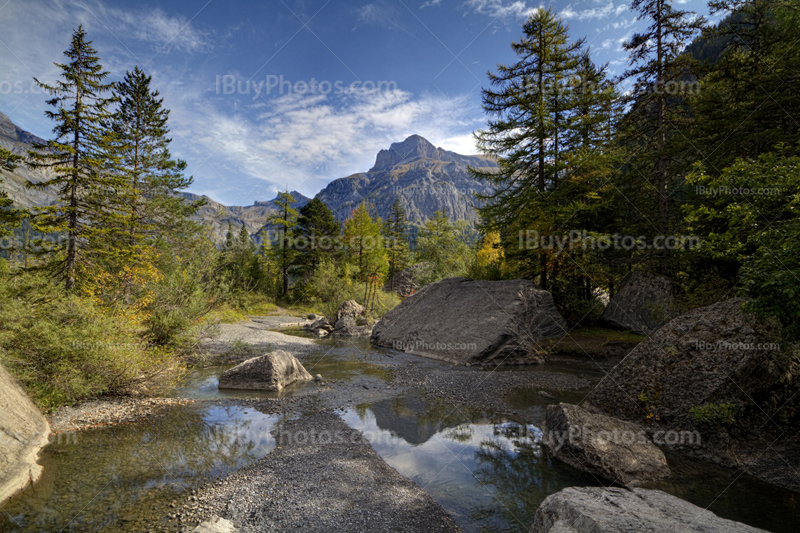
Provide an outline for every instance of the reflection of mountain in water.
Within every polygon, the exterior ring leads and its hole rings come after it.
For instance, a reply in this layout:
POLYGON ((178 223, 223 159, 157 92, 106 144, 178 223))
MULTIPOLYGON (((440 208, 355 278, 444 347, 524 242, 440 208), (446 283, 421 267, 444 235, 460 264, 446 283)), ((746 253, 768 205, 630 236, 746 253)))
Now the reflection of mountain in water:
POLYGON ((378 427, 388 431, 413 445, 418 445, 424 443, 441 430, 459 425, 463 421, 456 418, 445 420, 444 413, 437 413, 436 407, 415 396, 409 396, 402 398, 397 398, 380 402, 372 405, 370 409, 373 413, 378 427))

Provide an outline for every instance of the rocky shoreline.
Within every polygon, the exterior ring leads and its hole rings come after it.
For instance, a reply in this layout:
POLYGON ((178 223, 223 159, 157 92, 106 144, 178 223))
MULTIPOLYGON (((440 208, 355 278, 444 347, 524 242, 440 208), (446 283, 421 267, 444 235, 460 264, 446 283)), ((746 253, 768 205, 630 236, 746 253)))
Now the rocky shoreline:
POLYGON ((63 406, 47 417, 53 434, 83 430, 98 427, 141 421, 149 417, 156 416, 165 408, 190 404, 194 401, 189 399, 169 398, 108 397, 80 402, 72 406, 63 406))

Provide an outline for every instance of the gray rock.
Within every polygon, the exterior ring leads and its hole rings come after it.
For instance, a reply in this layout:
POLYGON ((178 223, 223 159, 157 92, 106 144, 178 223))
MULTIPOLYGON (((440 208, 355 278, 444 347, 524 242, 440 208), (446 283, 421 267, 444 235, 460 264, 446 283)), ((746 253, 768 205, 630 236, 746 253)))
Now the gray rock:
POLYGON ((557 398, 553 395, 545 391, 539 391, 538 394, 543 397, 550 399, 555 399, 557 398))
POLYGON ((310 381, 312 377, 294 356, 284 351, 276 351, 267 354, 249 359, 223 373, 219 380, 219 389, 233 389, 279 391, 289 384, 299 381, 310 381))
POLYGON ((619 291, 608 303, 602 315, 603 320, 616 326, 634 332, 647 335, 652 333, 664 324, 670 317, 672 302, 672 290, 671 281, 666 277, 642 271, 634 271, 623 280, 619 291))
POLYGON ((537 362, 543 360, 538 344, 546 338, 562 336, 567 332, 566 323, 558 312, 549 293, 538 288, 533 282, 524 280, 491 281, 448 278, 424 287, 390 311, 374 326, 371 341, 376 345, 461 364, 508 364, 522 360, 537 362))
POLYGON ((318 382, 322 381, 322 376, 319 374, 318 374, 314 376, 314 381, 318 382))
POLYGON ((423 285, 422 280, 431 269, 433 265, 428 262, 422 262, 411 266, 397 273, 387 282, 383 288, 384 291, 389 292, 393 291, 400 296, 405 297, 409 296, 415 292, 423 285))
MULTIPOLYGON (((661 426, 680 431, 703 430, 704 426, 696 421, 690 410, 712 404, 730 404, 735 412, 736 424, 715 424, 715 431, 726 433, 730 437, 752 440, 752 430, 764 430, 763 423, 772 424, 765 413, 773 414, 792 397, 800 368, 800 352, 780 350, 780 328, 774 321, 760 321, 741 310, 743 299, 733 299, 693 310, 672 320, 635 348, 605 376, 587 398, 584 407, 599 409, 615 417, 644 423, 648 416, 659 419, 661 426)), ((703 444, 718 448, 719 442, 706 442, 704 433, 703 444)))
POLYGON ((624 485, 636 485, 649 481, 667 478, 671 475, 666 459, 660 449, 653 444, 645 431, 639 425, 596 413, 591 413, 578 406, 561 403, 548 406, 542 428, 543 440, 556 458, 576 468, 624 485))
POLYGON ((309 331, 324 330, 328 332, 332 331, 334 328, 326 318, 315 315, 314 316, 318 317, 309 324, 304 325, 302 329, 309 331))
POLYGON ((0 502, 4 501, 29 483, 38 480, 42 472, 42 468, 37 462, 39 451, 47 444, 50 431, 49 423, 29 398, 21 385, 0 365, 0 502))
POLYGON ((199 524, 191 533, 236 533, 236 530, 232 522, 214 515, 212 518, 199 524))
POLYGON ((671 533, 756 533, 764 531, 738 522, 724 519, 702 508, 658 490, 588 487, 570 487, 547 497, 538 508, 530 532, 535 533, 609 533, 648 532, 671 533))
POLYGON ((370 336, 372 332, 372 326, 366 325, 358 325, 355 319, 351 316, 344 316, 336 322, 334 329, 334 334, 343 337, 349 337, 370 336))
POLYGON ((364 308, 354 300, 350 300, 342 303, 339 308, 335 317, 334 324, 338 323, 343 317, 350 317, 354 319, 354 321, 364 313, 364 308))

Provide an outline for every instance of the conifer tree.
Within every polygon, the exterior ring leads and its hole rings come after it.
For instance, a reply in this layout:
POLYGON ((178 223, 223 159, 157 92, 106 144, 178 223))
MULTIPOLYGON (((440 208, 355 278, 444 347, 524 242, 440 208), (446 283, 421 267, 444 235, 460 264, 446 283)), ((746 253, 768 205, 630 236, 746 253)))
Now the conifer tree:
POLYGON ((357 279, 365 284, 364 306, 369 305, 370 290, 374 291, 381 280, 385 276, 388 269, 388 260, 381 233, 382 223, 379 217, 371 215, 372 206, 363 201, 357 208, 353 210, 349 219, 345 222, 344 231, 344 241, 348 248, 348 258, 355 268, 357 279))
POLYGON ((294 232, 297 256, 295 260, 296 269, 299 275, 306 279, 310 277, 321 263, 323 258, 334 256, 336 239, 340 235, 341 229, 332 212, 328 206, 318 198, 314 198, 305 205, 300 208, 296 226, 294 232))
POLYGON ((113 117, 111 126, 116 135, 120 160, 117 170, 128 180, 123 199, 125 239, 132 250, 141 245, 143 239, 156 236, 165 238, 180 235, 193 229, 189 218, 205 202, 188 203, 175 193, 192 185, 193 179, 183 175, 187 162, 172 157, 169 148, 171 141, 167 124, 170 112, 163 107, 163 98, 159 98, 158 91, 151 90, 151 78, 136 66, 132 72, 127 72, 123 81, 115 84, 114 89, 119 105, 113 117))
POLYGON ((391 290, 394 291, 395 275, 404 269, 408 266, 409 249, 408 224, 405 210, 399 198, 393 203, 385 224, 384 231, 386 239, 385 245, 388 257, 388 275, 391 281, 391 290))
POLYGON ((267 224, 276 229, 278 235, 277 246, 270 247, 271 252, 279 265, 282 276, 282 296, 287 298, 289 291, 290 269, 295 257, 295 252, 290 242, 293 231, 297 224, 298 212, 293 206, 295 200, 291 194, 287 191, 279 193, 275 202, 278 207, 278 211, 267 218, 267 224))
POLYGON ((32 168, 53 168, 55 177, 32 186, 38 188, 54 187, 59 197, 59 205, 39 210, 35 219, 35 229, 47 233, 62 233, 66 235, 66 244, 63 250, 50 248, 49 252, 63 252, 51 262, 58 275, 64 278, 66 290, 72 289, 76 282, 76 275, 80 262, 94 251, 113 253, 113 250, 101 249, 111 233, 119 227, 120 215, 115 199, 126 189, 127 184, 118 173, 111 171, 117 163, 114 135, 104 126, 111 117, 109 107, 114 100, 108 95, 113 85, 105 82, 108 74, 103 68, 82 27, 73 32, 71 45, 65 52, 68 62, 56 65, 61 69, 61 78, 53 85, 45 84, 34 78, 35 82, 53 97, 47 103, 56 109, 45 113, 47 117, 55 122, 55 139, 34 147, 29 153, 32 168))
MULTIPOLYGON (((685 77, 692 71, 692 59, 682 51, 688 40, 704 26, 705 20, 691 12, 673 9, 672 0, 633 0, 629 8, 639 12, 639 19, 646 21, 649 25, 643 32, 634 34, 622 47, 630 53, 629 60, 631 68, 621 75, 624 79, 636 78, 636 85, 630 97, 634 103, 634 109, 628 115, 628 132, 639 139, 632 141, 648 147, 644 160, 645 168, 638 171, 644 176, 653 176, 658 215, 656 227, 659 235, 668 236, 670 229, 670 196, 672 192, 669 176, 671 134, 684 123, 680 119, 681 105, 684 100, 685 77)), ((662 274, 669 274, 670 251, 665 248, 660 251, 658 268, 662 274)))
MULTIPOLYGON (((24 212, 13 208, 13 202, 4 191, 0 190, 0 239, 5 237, 10 234, 13 229, 19 225, 23 216, 24 212)), ((22 156, 10 152, 10 151, 0 147, 0 169, 10 172, 13 171, 22 160, 22 156)))

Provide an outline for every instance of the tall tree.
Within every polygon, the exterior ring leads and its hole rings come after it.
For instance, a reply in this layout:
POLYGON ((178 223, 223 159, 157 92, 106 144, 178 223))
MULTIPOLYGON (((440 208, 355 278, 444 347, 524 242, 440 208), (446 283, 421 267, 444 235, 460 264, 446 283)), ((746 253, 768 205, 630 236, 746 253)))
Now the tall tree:
MULTIPOLYGON (((623 46, 629 53, 631 68, 623 73, 623 79, 636 78, 636 84, 630 96, 635 108, 626 116, 634 123, 628 126, 647 148, 654 181, 658 216, 657 229, 659 234, 666 236, 670 233, 670 199, 671 189, 669 175, 671 135, 683 125, 679 115, 683 110, 685 81, 692 70, 692 60, 683 50, 689 39, 704 27, 705 20, 691 12, 673 9, 672 0, 633 0, 630 7, 638 13, 638 18, 650 24, 643 32, 634 34, 623 46)), ((670 274, 670 250, 664 246, 659 255, 659 269, 662 274, 670 274)), ((646 176, 651 174, 650 169, 637 170, 646 176)))
POLYGON ((432 266, 427 273, 427 278, 421 281, 430 282, 448 277, 465 275, 474 254, 468 239, 467 228, 458 222, 453 223, 444 212, 436 211, 432 217, 426 221, 420 229, 417 239, 416 259, 429 262, 432 266))
POLYGON ((391 208, 384 227, 385 244, 389 260, 388 272, 391 282, 391 290, 394 291, 395 275, 408 266, 409 250, 408 224, 405 210, 399 198, 394 203, 391 208))
POLYGON ((204 202, 188 203, 175 193, 190 186, 194 179, 184 176, 186 162, 172 157, 169 148, 172 139, 168 137, 169 129, 167 124, 170 111, 163 107, 163 100, 157 91, 151 89, 151 79, 137 65, 132 72, 127 72, 123 81, 114 85, 114 91, 119 103, 110 126, 116 134, 120 161, 117 169, 128 181, 123 200, 125 215, 125 238, 129 247, 133 249, 140 245, 143 239, 156 236, 161 237, 175 236, 187 231, 191 224, 188 219, 204 202))
MULTIPOLYGON (((567 164, 562 152, 565 132, 568 128, 568 117, 572 103, 565 90, 580 62, 583 40, 570 41, 567 26, 549 9, 533 13, 523 25, 523 38, 512 43, 512 49, 519 59, 514 65, 498 65, 497 73, 488 73, 492 88, 483 90, 483 107, 490 116, 488 129, 476 132, 477 147, 485 154, 498 160, 499 172, 473 170, 475 178, 494 184, 493 192, 479 197, 485 202, 480 210, 487 231, 507 228, 510 223, 546 204, 546 193, 557 188, 567 164)), ((534 275, 538 275, 543 288, 547 287, 547 257, 543 250, 537 250, 538 264, 534 275)))
MULTIPOLYGON (((0 238, 3 238, 10 234, 15 227, 19 226, 24 214, 22 210, 13 209, 13 202, 4 191, 0 190, 0 238)), ((10 172, 14 170, 23 159, 22 156, 12 153, 8 150, 0 147, 0 169, 10 172)))
POLYGON ((277 240, 278 246, 270 248, 276 259, 280 267, 282 275, 282 296, 287 297, 289 293, 290 269, 295 256, 295 252, 290 245, 290 240, 293 230, 297 224, 298 212, 293 206, 295 200, 289 191, 279 193, 275 201, 278 208, 277 212, 271 215, 267 219, 267 224, 275 228, 277 232, 277 240))
POLYGON ((388 270, 388 260, 381 233, 382 223, 379 217, 371 215, 372 206, 363 201, 352 213, 345 223, 344 230, 344 240, 348 250, 348 258, 355 268, 357 279, 365 284, 364 306, 369 306, 369 298, 371 291, 375 291, 377 286, 388 270))
POLYGON ((56 270, 64 279, 66 290, 73 288, 82 251, 90 252, 91 246, 104 242, 109 233, 119 226, 117 204, 108 200, 125 189, 127 185, 118 173, 111 172, 117 161, 114 135, 104 126, 111 117, 109 107, 114 99, 106 94, 112 89, 112 84, 104 82, 108 75, 100 63, 96 51, 86 39, 86 33, 81 26, 73 32, 71 45, 65 52, 69 62, 55 65, 61 69, 61 79, 53 85, 45 84, 34 78, 35 82, 53 97, 47 103, 56 109, 45 113, 47 117, 55 122, 55 139, 34 147, 29 153, 32 168, 53 168, 54 178, 30 186, 40 188, 50 187, 57 190, 60 202, 57 206, 41 209, 35 219, 35 228, 46 233, 65 233, 67 238, 63 259, 54 259, 56 270))
POLYGON ((320 264, 324 257, 331 257, 335 254, 336 238, 340 236, 341 229, 329 207, 318 198, 314 198, 300 209, 296 227, 294 229, 294 245, 297 255, 295 262, 297 270, 300 276, 306 279, 311 276, 320 264))

